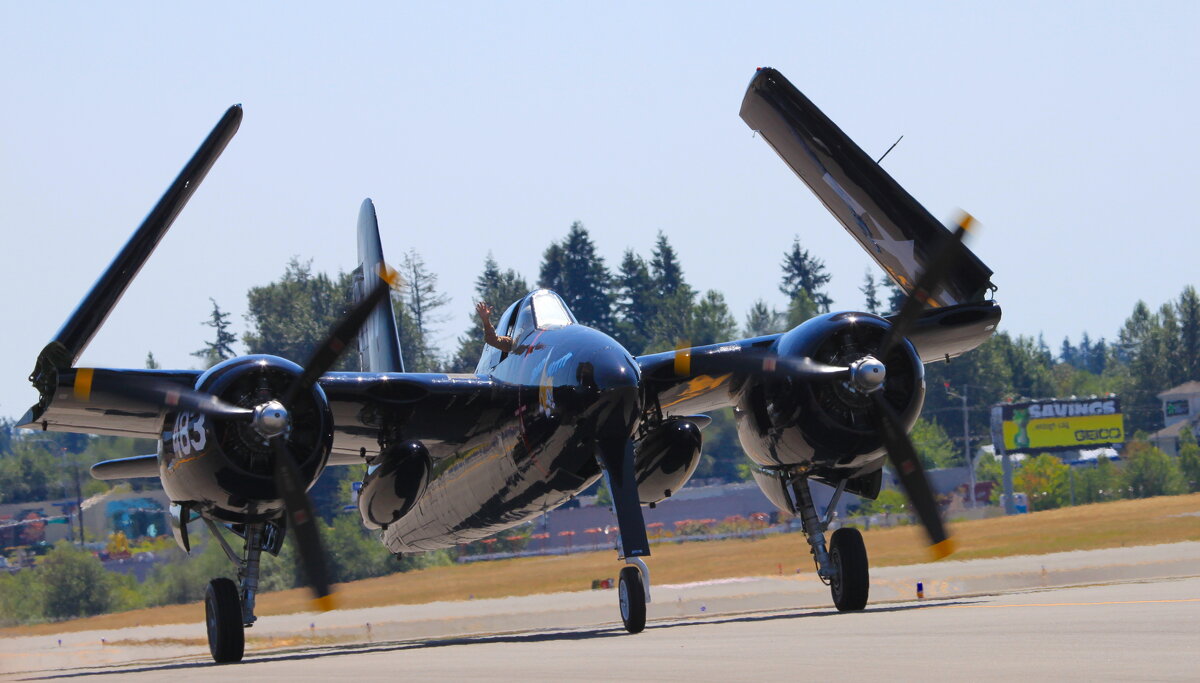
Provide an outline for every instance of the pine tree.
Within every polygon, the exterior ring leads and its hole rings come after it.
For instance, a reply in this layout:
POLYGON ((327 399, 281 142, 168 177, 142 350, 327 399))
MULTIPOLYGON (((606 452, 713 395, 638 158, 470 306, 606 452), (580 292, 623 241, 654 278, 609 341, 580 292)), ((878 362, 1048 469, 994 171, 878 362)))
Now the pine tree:
POLYGON ((650 264, 650 272, 656 296, 656 314, 651 330, 651 341, 648 350, 661 351, 672 349, 681 344, 691 344, 690 339, 695 292, 685 280, 676 253, 664 234, 660 230, 650 264))
POLYGON ((782 332, 786 326, 786 316, 768 306, 763 299, 758 299, 753 305, 746 317, 746 324, 744 330, 745 336, 750 337, 762 336, 782 332))
MULTIPOLYGON (((340 273, 336 282, 324 273, 312 273, 311 261, 301 263, 297 257, 289 261, 282 277, 276 282, 249 290, 247 295, 248 307, 246 318, 250 329, 242 336, 249 352, 280 356, 303 364, 351 306, 354 279, 349 273, 340 273)), ((360 366, 357 351, 351 348, 338 362, 335 369, 354 369, 360 366)))
POLYGON ((625 253, 619 272, 616 278, 617 292, 614 306, 616 312, 615 337, 627 350, 634 354, 640 354, 645 350, 651 339, 651 328, 657 311, 656 306, 657 301, 654 284, 645 261, 629 248, 625 253))
POLYGON ((1200 380, 1200 296, 1192 285, 1187 285, 1180 296, 1176 305, 1179 324, 1179 356, 1184 381, 1200 380))
POLYGON ((434 323, 442 322, 436 311, 448 304, 449 298, 437 291, 437 275, 428 270, 421 256, 414 250, 410 250, 404 257, 400 273, 403 281, 402 300, 411 323, 409 337, 401 342, 405 358, 405 368, 410 371, 426 372, 435 370, 439 364, 436 352, 431 343, 434 323))
POLYGON ((878 291, 876 282, 869 268, 865 273, 864 283, 860 290, 865 296, 864 306, 867 313, 878 314, 881 303, 878 298, 878 291))
POLYGON ((890 314, 896 314, 900 312, 907 300, 907 293, 889 278, 886 283, 888 292, 888 298, 887 309, 890 314))
POLYGON ((737 326, 736 320, 730 312, 723 295, 715 290, 708 290, 695 306, 690 336, 692 345, 706 345, 729 340, 736 336, 737 326))
POLYGON ((598 255, 588 232, 581 222, 576 221, 571 226, 567 235, 561 243, 551 244, 544 253, 539 279, 539 286, 554 290, 562 299, 580 323, 607 332, 613 332, 612 298, 612 277, 604 263, 604 259, 598 255))
POLYGON ((228 330, 231 325, 229 319, 230 313, 221 311, 215 299, 209 297, 213 307, 209 320, 201 324, 215 328, 215 338, 213 342, 205 342, 205 347, 190 354, 201 359, 205 362, 205 368, 211 367, 224 360, 234 357, 236 354, 231 346, 236 340, 236 336, 228 330))
POLYGON ((790 251, 786 253, 782 263, 783 275, 779 290, 792 300, 803 290, 822 313, 829 312, 832 301, 824 290, 832 276, 826 272, 823 262, 810 254, 807 250, 803 249, 797 235, 790 251))
POLYGON ((157 361, 151 351, 148 351, 147 356, 145 361, 145 365, 146 369, 153 370, 161 369, 161 365, 157 361))
POLYGON ((787 315, 787 325, 789 328, 798 326, 813 317, 819 314, 819 310, 818 306, 809 296, 807 292, 803 290, 799 290, 791 299, 787 315))

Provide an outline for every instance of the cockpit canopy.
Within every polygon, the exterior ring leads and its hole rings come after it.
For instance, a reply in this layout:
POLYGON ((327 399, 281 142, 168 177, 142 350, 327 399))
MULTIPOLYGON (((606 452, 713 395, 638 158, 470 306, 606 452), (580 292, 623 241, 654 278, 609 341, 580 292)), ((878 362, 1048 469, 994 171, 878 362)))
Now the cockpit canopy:
MULTIPOLYGON (((495 325, 497 336, 511 336, 517 345, 531 330, 556 328, 578 323, 576 319, 559 296, 553 291, 546 289, 537 289, 508 307, 495 325)), ((492 370, 506 355, 496 348, 485 345, 476 369, 476 373, 486 373, 492 370)))

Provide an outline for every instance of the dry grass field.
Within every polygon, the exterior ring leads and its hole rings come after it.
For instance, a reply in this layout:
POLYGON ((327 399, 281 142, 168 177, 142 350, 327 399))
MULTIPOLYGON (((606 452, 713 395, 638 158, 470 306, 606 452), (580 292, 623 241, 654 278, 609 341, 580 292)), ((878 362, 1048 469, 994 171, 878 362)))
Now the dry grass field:
MULTIPOLYGON (((950 558, 960 560, 1200 540, 1200 494, 1095 504, 1031 514, 950 524, 959 550, 950 558)), ((523 558, 437 568, 359 581, 338 586, 339 605, 343 608, 501 597, 588 589, 594 578, 615 577, 620 567, 612 550, 565 556, 523 558)), ((654 582, 659 585, 729 577, 771 575, 813 569, 807 545, 799 534, 781 534, 757 539, 653 545, 650 563, 654 582)), ((147 609, 50 624, 0 629, 0 636, 31 635, 132 626, 190 622, 202 619, 203 608, 199 603, 147 609)), ((864 535, 872 567, 895 566, 928 561, 923 535, 918 527, 907 526, 868 531, 864 535)), ((308 591, 297 589, 260 595, 257 613, 264 615, 309 611, 308 591)))

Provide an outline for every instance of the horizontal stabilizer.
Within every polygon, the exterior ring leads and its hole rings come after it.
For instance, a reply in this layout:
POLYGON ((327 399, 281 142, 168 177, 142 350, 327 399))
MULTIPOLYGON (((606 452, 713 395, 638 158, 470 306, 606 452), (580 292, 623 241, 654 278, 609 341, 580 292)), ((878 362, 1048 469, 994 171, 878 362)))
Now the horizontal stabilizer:
MULTIPOLYGON (((774 69, 759 68, 744 97, 740 114, 744 121, 760 134, 898 285, 910 295, 917 278, 951 233, 790 82, 774 69)), ((942 290, 933 293, 929 305, 939 307, 983 300, 992 286, 990 279, 992 271, 965 247, 961 257, 944 280, 942 290)))
POLYGON ((159 477, 158 456, 154 454, 147 454, 99 462, 92 466, 91 471, 92 477, 99 480, 117 480, 137 478, 155 478, 159 477))

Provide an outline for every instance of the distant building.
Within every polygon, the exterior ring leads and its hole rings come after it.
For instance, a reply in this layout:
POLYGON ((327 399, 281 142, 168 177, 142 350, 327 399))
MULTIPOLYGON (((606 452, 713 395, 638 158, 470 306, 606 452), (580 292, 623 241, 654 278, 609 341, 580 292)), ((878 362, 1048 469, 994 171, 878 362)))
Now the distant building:
POLYGON ((1197 424, 1200 420, 1200 381, 1190 381, 1156 395, 1161 400, 1165 427, 1149 436, 1153 445, 1173 457, 1178 455, 1180 434, 1183 429, 1191 429, 1195 435, 1197 424))

